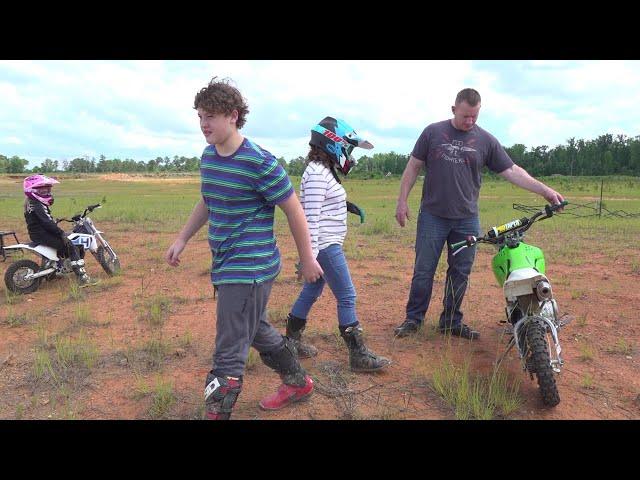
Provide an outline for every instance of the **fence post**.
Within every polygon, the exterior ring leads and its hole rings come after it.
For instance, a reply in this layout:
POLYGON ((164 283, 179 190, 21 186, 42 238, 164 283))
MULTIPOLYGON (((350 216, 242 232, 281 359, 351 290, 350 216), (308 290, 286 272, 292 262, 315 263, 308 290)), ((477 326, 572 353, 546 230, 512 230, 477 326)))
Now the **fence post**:
POLYGON ((600 194, 599 211, 598 215, 600 219, 601 217, 602 206, 603 188, 603 184, 604 180, 602 178, 601 180, 601 190, 600 194))

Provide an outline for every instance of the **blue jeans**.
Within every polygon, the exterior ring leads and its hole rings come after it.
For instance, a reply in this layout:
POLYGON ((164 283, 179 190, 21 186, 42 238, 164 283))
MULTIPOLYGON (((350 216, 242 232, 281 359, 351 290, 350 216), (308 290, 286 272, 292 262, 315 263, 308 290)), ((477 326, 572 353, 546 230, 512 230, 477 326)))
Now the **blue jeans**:
POLYGON ((467 286, 476 251, 475 246, 463 250, 454 257, 449 245, 464 240, 470 235, 479 236, 480 227, 478 216, 464 219, 449 219, 435 216, 425 211, 420 211, 418 219, 415 250, 416 254, 414 270, 408 302, 406 308, 406 319, 422 324, 431 299, 434 275, 445 243, 447 243, 448 257, 448 269, 446 275, 445 292, 443 302, 443 310, 440 316, 439 323, 439 328, 455 328, 461 326, 463 315, 460 308, 467 286))
POLYGON ((319 252, 317 260, 324 272, 324 276, 313 283, 305 283, 302 290, 292 308, 291 315, 306 320, 309 312, 316 301, 322 293, 325 283, 329 285, 337 301, 337 309, 339 326, 347 326, 358 323, 355 308, 356 293, 341 245, 333 244, 319 252))

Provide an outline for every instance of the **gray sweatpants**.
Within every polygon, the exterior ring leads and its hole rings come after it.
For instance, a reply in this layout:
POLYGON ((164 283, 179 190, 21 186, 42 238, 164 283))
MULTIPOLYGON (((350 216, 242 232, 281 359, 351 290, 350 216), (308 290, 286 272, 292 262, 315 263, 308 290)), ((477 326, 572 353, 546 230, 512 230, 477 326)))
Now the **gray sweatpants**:
POLYGON ((228 376, 239 377, 243 374, 251 345, 260 353, 266 353, 277 349, 283 345, 283 337, 267 320, 267 305, 273 281, 263 282, 264 283, 218 285, 217 290, 217 312, 215 350, 213 354, 213 373, 218 376, 228 376))

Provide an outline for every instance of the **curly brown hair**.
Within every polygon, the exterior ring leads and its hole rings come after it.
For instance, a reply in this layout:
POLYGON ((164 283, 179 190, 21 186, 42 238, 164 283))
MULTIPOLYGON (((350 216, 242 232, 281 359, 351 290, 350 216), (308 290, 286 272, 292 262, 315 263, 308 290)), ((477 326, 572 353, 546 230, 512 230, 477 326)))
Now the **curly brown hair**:
POLYGON ((227 78, 219 80, 214 76, 207 86, 203 88, 196 94, 194 102, 194 109, 201 108, 213 114, 217 114, 230 115, 233 110, 237 110, 238 116, 236 127, 241 130, 246 121, 246 116, 249 112, 248 104, 237 88, 231 85, 232 80, 227 78))

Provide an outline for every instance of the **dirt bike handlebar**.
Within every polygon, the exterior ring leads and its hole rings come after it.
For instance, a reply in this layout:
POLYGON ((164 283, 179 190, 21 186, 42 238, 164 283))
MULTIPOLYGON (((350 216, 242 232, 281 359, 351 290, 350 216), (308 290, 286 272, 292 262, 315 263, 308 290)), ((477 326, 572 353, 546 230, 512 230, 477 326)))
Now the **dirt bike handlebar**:
POLYGON ((87 213, 91 213, 94 209, 101 208, 102 205, 99 203, 97 204, 91 205, 85 208, 85 209, 82 214, 80 214, 74 215, 71 219, 63 218, 59 218, 55 220, 56 224, 62 222, 60 221, 65 221, 71 223, 73 223, 81 219, 86 217, 87 213))
POLYGON ((546 218, 550 218, 556 211, 565 207, 569 202, 565 200, 559 204, 551 205, 545 205, 544 209, 536 213, 530 218, 523 217, 523 218, 514 220, 505 224, 491 228, 486 235, 482 237, 468 236, 467 239, 450 245, 450 249, 454 250, 453 256, 461 250, 479 243, 495 243, 506 234, 515 230, 519 230, 523 232, 529 229, 533 223, 539 219, 542 220, 546 218))

